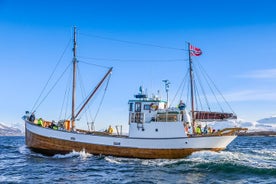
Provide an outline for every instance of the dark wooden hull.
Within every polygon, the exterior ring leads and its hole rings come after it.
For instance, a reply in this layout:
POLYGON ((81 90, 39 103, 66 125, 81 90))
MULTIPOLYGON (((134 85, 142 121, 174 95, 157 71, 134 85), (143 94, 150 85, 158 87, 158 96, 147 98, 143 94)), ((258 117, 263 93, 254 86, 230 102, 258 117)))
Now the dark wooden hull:
POLYGON ((92 144, 62 140, 44 136, 39 135, 31 132, 26 129, 26 145, 32 150, 36 152, 51 156, 57 154, 64 154, 69 153, 73 151, 81 151, 85 150, 85 152, 90 153, 96 155, 109 155, 113 156, 134 158, 153 159, 162 158, 167 159, 171 159, 182 158, 187 156, 194 152, 203 150, 207 150, 218 151, 223 150, 223 148, 203 149, 194 149, 190 148, 180 149, 154 149, 132 148, 122 147, 116 146, 112 146, 92 144))

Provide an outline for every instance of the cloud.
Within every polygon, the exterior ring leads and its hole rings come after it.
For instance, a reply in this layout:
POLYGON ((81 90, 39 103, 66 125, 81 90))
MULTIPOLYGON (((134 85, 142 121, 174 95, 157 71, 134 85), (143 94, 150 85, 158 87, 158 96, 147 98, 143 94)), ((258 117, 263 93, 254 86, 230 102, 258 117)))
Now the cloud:
POLYGON ((258 90, 241 90, 243 91, 239 91, 231 93, 225 94, 224 97, 229 101, 235 102, 238 101, 276 101, 276 94, 274 91, 258 90))
POLYGON ((275 68, 273 69, 269 69, 257 70, 246 73, 238 76, 238 77, 247 78, 262 79, 276 79, 276 70, 275 68))

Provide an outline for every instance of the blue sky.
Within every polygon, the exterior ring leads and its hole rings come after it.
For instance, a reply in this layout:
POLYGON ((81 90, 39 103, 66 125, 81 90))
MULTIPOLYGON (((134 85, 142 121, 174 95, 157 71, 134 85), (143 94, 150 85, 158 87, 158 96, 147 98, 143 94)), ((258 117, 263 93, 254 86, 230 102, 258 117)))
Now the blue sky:
MULTIPOLYGON (((9 124, 22 122, 21 117, 25 110, 30 110, 34 104, 68 42, 72 37, 72 28, 75 24, 78 29, 78 59, 101 65, 114 67, 113 73, 102 109, 97 120, 96 129, 104 128, 109 124, 122 124, 127 127, 128 111, 127 101, 137 92, 139 86, 143 85, 150 94, 159 90, 165 96, 162 79, 170 79, 171 83, 170 99, 178 88, 185 71, 187 53, 184 51, 130 44, 86 36, 85 34, 143 43, 147 43, 164 46, 185 49, 187 41, 202 49, 203 55, 193 59, 202 65, 217 85, 239 117, 251 121, 256 120, 276 114, 276 11, 276 2, 272 0, 255 1, 247 0, 216 1, 154 0, 125 1, 121 0, 81 1, 10 1, 0 0, 1 49, 0 62, 0 110, 0 121, 9 124), (88 60, 84 58, 108 58, 111 60, 88 60), (154 62, 157 60, 175 60, 171 62, 154 62), (117 61, 113 59, 120 59, 125 61, 117 61), (141 60, 152 60, 147 62, 141 60)), ((44 102, 37 111, 37 115, 50 119, 55 119, 60 110, 61 104, 56 102, 62 97, 49 96, 49 103, 44 102)), ((65 66, 72 59, 71 44, 66 52, 62 62, 65 66)), ((97 81, 105 70, 100 69, 90 69, 97 81)), ((91 68, 85 65, 84 70, 91 68)))

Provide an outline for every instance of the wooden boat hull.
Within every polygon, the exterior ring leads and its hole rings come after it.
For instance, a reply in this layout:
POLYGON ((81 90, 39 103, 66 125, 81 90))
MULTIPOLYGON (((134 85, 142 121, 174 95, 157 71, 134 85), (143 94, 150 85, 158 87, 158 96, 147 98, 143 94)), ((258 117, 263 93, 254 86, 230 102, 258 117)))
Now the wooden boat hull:
POLYGON ((225 149, 226 147, 237 136, 224 136, 202 137, 190 137, 163 139, 150 139, 142 138, 144 139, 114 136, 103 136, 87 134, 81 134, 54 130, 37 126, 27 121, 26 122, 26 145, 31 149, 36 152, 48 155, 61 154, 65 154, 73 151, 83 151, 97 155, 109 155, 121 157, 144 158, 164 158, 169 159, 182 158, 187 156, 194 152, 204 150, 219 151, 225 149), (210 143, 206 145, 206 141, 210 143))

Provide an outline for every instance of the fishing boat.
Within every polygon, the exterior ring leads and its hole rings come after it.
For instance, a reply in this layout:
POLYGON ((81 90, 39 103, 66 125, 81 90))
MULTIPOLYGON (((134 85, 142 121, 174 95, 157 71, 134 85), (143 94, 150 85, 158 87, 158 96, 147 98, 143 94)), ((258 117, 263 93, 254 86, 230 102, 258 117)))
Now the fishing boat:
MULTIPOLYGON (((168 159, 183 158, 195 152, 204 150, 219 151, 223 150, 237 137, 236 133, 246 129, 240 128, 228 128, 214 132, 198 132, 199 126, 202 122, 212 120, 224 120, 236 118, 235 114, 231 113, 200 111, 196 111, 194 105, 194 95, 192 59, 193 54, 200 54, 201 51, 194 48, 188 43, 190 80, 191 106, 191 111, 186 110, 185 104, 181 104, 177 107, 169 107, 168 98, 164 100, 157 96, 149 97, 141 87, 138 93, 134 95, 134 99, 129 100, 129 118, 128 122, 129 128, 128 134, 122 134, 121 127, 116 127, 117 131, 112 133, 111 129, 107 131, 83 130, 76 128, 75 123, 79 115, 105 80, 109 77, 113 69, 110 68, 76 113, 75 107, 76 87, 76 69, 77 65, 76 50, 76 28, 74 28, 73 69, 72 100, 71 117, 66 120, 61 120, 56 123, 49 121, 35 118, 34 112, 26 112, 23 118, 25 122, 25 127, 26 145, 33 151, 47 155, 62 154, 66 154, 75 151, 83 151, 96 155, 109 155, 119 157, 139 158, 148 159, 168 159)), ((166 79, 165 83, 168 88, 169 83, 166 79)))

